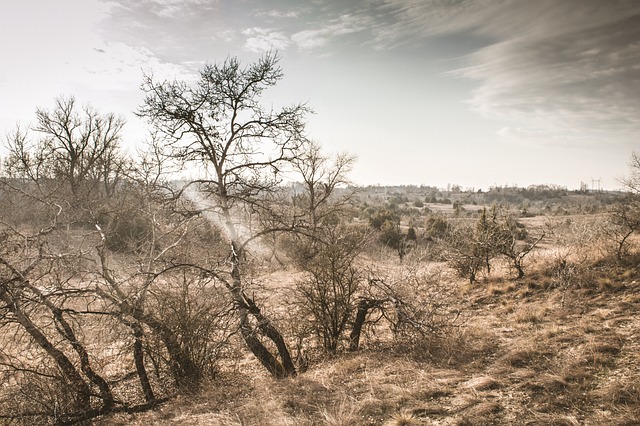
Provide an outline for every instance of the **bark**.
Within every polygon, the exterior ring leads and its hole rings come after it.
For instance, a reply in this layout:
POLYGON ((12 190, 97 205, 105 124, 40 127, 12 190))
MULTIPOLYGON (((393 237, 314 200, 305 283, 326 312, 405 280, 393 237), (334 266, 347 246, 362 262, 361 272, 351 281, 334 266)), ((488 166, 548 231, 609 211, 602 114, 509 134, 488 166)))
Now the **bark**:
POLYGON ((149 404, 156 400, 146 370, 144 362, 144 354, 142 340, 143 332, 142 328, 139 324, 135 323, 131 325, 134 336, 134 342, 133 353, 135 365, 145 399, 149 404))
POLYGON ((1 296, 3 301, 9 309, 15 316, 17 321, 42 349, 54 360, 69 383, 72 387, 77 398, 77 407, 79 411, 85 411, 90 409, 90 399, 91 391, 88 385, 83 379, 73 364, 69 359, 62 351, 55 347, 33 322, 28 315, 23 312, 18 301, 14 300, 4 291, 1 296))
POLYGON ((349 351, 356 351, 359 349, 359 345, 362 328, 366 319, 367 315, 371 309, 375 307, 380 305, 381 301, 377 300, 369 299, 361 299, 358 303, 356 317, 350 335, 350 340, 349 351))
POLYGON ((73 330, 69 324, 64 318, 60 309, 54 308, 52 311, 58 327, 63 337, 69 341, 79 357, 82 371, 90 381, 98 387, 100 396, 103 401, 103 408, 107 410, 111 409, 115 403, 115 401, 109 385, 104 378, 95 372, 91 366, 88 354, 84 346, 77 339, 73 330))
POLYGON ((241 280, 239 268, 239 259, 237 255, 237 251, 233 249, 232 256, 233 261, 232 274, 233 284, 229 289, 235 304, 239 319, 241 333, 245 342, 250 350, 259 361, 269 372, 274 378, 283 378, 296 375, 296 370, 291 357, 287 346, 281 334, 266 316, 263 315, 253 300, 245 295, 241 287, 241 280), (254 317, 258 324, 257 328, 260 332, 273 341, 282 360, 281 363, 260 340, 257 335, 257 332, 251 324, 250 315, 254 317))
POLYGON ((522 279, 525 275, 525 273, 520 262, 516 261, 514 263, 514 267, 516 268, 518 275, 517 274, 517 279, 522 279))
POLYGON ((172 330, 159 320, 140 309, 130 304, 126 301, 126 296, 120 289, 116 280, 111 274, 107 266, 107 260, 104 246, 98 246, 97 248, 101 263, 103 277, 111 287, 116 294, 115 296, 99 289, 96 290, 101 296, 117 305, 120 312, 133 318, 139 322, 146 325, 158 335, 165 346, 169 355, 171 362, 170 368, 177 385, 179 388, 188 389, 198 385, 201 378, 200 371, 181 347, 172 330))
POLYGON ((273 341, 282 360, 282 366, 284 369, 284 376, 291 376, 296 374, 296 370, 285 341, 282 335, 269 319, 264 316, 260 310, 255 304, 253 300, 245 296, 245 298, 249 304, 249 311, 257 320, 260 331, 271 340, 273 341))
POLYGON ((139 321, 145 324, 157 333, 166 348, 171 360, 171 371, 176 381, 176 385, 184 390, 196 389, 199 384, 201 379, 200 370, 184 352, 171 329, 158 320, 147 314, 145 314, 139 310, 131 308, 128 304, 123 304, 125 312, 129 314, 139 321))

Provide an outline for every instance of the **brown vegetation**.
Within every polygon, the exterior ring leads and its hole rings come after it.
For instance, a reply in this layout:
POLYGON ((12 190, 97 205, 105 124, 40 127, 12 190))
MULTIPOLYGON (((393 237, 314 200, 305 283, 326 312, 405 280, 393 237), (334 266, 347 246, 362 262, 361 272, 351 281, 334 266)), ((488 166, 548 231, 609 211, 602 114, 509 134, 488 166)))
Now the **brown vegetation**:
POLYGON ((260 105, 260 94, 283 77, 276 56, 269 54, 243 69, 235 58, 204 68, 194 86, 181 81, 159 82, 149 75, 142 86, 147 98, 139 111, 157 131, 143 158, 132 160, 119 151, 121 121, 88 108, 79 111, 72 98, 57 100, 53 111, 37 110, 37 139, 19 129, 8 137, 0 194, 6 206, 0 217, 0 422, 8 424, 55 424, 388 425, 638 424, 640 420, 638 378, 640 279, 637 228, 637 156, 625 197, 580 193, 566 202, 567 190, 550 187, 492 189, 489 193, 426 189, 424 194, 364 194, 346 184, 353 159, 345 154, 327 156, 304 134, 305 105, 297 105, 275 112, 260 105), (171 171, 189 164, 209 171, 189 181, 175 182, 171 171), (433 214, 427 206, 440 203, 452 207, 433 214), (283 173, 299 178, 300 184, 283 184, 283 173), (479 206, 477 201, 492 201, 492 207, 479 206), (554 208, 541 205, 551 196, 554 208))

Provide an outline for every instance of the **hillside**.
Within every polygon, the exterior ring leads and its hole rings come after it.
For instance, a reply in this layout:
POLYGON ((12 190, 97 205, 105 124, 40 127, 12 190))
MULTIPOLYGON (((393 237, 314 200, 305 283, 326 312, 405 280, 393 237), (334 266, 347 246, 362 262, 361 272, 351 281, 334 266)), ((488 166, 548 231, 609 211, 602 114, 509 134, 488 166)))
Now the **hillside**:
POLYGON ((297 377, 279 381, 273 380, 257 369, 246 375, 234 369, 220 374, 201 394, 176 398, 148 413, 134 415, 120 414, 98 421, 98 425, 285 425, 595 425, 604 424, 631 425, 640 423, 640 340, 640 274, 636 267, 613 267, 602 264, 576 272, 570 289, 558 287, 556 276, 542 266, 524 280, 517 282, 501 278, 490 278, 474 286, 455 281, 457 301, 468 316, 464 326, 444 339, 430 342, 430 346, 409 351, 397 350, 374 338, 360 353, 345 354, 319 361, 297 377))

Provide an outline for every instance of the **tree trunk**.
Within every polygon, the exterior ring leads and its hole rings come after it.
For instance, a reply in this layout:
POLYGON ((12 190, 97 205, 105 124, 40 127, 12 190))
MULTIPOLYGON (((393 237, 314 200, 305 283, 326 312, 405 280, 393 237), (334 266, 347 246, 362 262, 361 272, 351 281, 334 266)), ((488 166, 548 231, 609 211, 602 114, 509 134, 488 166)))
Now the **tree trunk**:
POLYGON ((73 330, 67 321, 63 318, 62 311, 58 308, 51 308, 52 312, 56 321, 57 328, 65 339, 69 341, 79 357, 82 371, 92 383, 98 386, 100 396, 103 401, 103 409, 107 411, 114 407, 115 401, 109 385, 104 378, 95 372, 91 366, 88 354, 84 346, 77 339, 73 330))
POLYGON ((514 266, 516 269, 518 274, 516 279, 522 279, 525 275, 525 273, 520 262, 516 260, 515 262, 514 260, 514 266))
POLYGON ((245 300, 249 303, 249 313, 255 317, 258 323, 258 327, 263 334, 273 341, 282 360, 282 365, 286 376, 291 376, 296 374, 295 366, 290 355, 290 352, 282 335, 279 331, 268 318, 264 316, 253 300, 245 296, 245 300))
POLYGON ((172 330, 156 319, 147 314, 139 313, 139 311, 134 309, 132 313, 134 318, 147 325, 158 334, 169 354, 171 361, 171 370, 177 386, 183 390, 191 391, 198 387, 202 378, 199 369, 193 362, 180 346, 172 330))
POLYGON ((54 360, 73 389, 77 399, 76 404, 79 411, 87 411, 91 409, 90 400, 91 390, 73 364, 63 352, 54 346, 32 321, 22 310, 19 303, 3 292, 2 299, 8 308, 15 316, 17 321, 42 349, 54 360))
POLYGON ((144 354, 142 342, 143 331, 141 326, 137 323, 133 323, 131 326, 134 336, 134 340, 133 353, 135 365, 145 399, 149 403, 155 402, 155 396, 148 377, 144 363, 144 354))
POLYGON ((263 315, 253 300, 245 295, 242 289, 241 282, 238 244, 232 243, 232 268, 231 275, 233 281, 229 289, 239 317, 241 333, 248 347, 260 362, 270 373, 274 378, 283 378, 296 375, 296 371, 290 353, 282 335, 267 317, 263 315), (281 358, 282 362, 277 359, 260 340, 256 333, 257 331, 251 324, 249 315, 253 316, 257 322, 257 329, 268 338, 273 341, 281 358))
POLYGON ((361 299, 358 303, 356 317, 350 335, 350 340, 349 351, 357 351, 359 348, 359 344, 362 328, 366 319, 367 314, 373 307, 377 306, 380 302, 376 300, 366 299, 361 299))

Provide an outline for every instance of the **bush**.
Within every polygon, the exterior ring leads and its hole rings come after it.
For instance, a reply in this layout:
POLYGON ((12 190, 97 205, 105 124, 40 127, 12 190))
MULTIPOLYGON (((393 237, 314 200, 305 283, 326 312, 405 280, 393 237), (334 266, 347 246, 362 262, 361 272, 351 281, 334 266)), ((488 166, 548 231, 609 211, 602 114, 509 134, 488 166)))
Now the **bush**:
POLYGON ((105 235, 105 243, 107 248, 112 251, 135 252, 140 252, 151 239, 153 231, 153 223, 151 219, 140 212, 141 211, 131 209, 115 213, 107 213, 101 214, 98 218, 98 222, 103 230, 105 235))
POLYGON ((225 292, 218 288, 216 281, 211 278, 200 276, 184 269, 179 273, 165 276, 161 285, 153 291, 149 309, 154 311, 157 315, 176 337, 181 351, 188 359, 188 364, 193 371, 185 371, 189 379, 195 384, 205 378, 215 375, 219 359, 226 348, 230 336, 232 332, 231 303, 225 292))
POLYGON ((377 230, 381 230, 383 226, 387 222, 394 224, 399 224, 400 219, 396 213, 390 211, 385 209, 381 209, 374 214, 370 217, 369 222, 372 227, 377 230))
POLYGON ((307 274, 305 278, 297 282, 295 291, 302 316, 310 323, 312 333, 317 337, 326 351, 334 354, 338 349, 354 312, 363 277, 360 271, 354 264, 355 258, 359 254, 362 242, 357 233, 342 235, 331 233, 323 239, 324 243, 316 242, 313 252, 307 250, 307 262, 300 265, 307 274))
POLYGON ((380 229, 379 240, 380 242, 389 247, 394 249, 398 249, 402 241, 402 235, 397 224, 388 220, 384 222, 384 223, 380 229))

